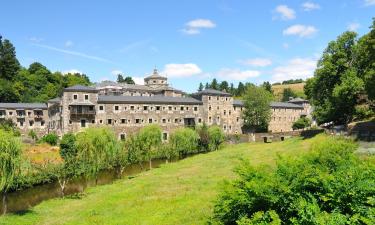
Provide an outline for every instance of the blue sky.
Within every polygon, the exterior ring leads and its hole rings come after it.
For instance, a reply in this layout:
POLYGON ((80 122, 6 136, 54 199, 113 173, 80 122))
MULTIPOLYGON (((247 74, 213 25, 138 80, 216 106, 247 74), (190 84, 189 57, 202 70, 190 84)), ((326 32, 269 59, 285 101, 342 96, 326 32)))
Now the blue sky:
POLYGON ((16 47, 18 59, 24 67, 37 60, 53 71, 80 71, 88 75, 92 81, 115 80, 117 72, 132 76, 139 82, 156 67, 168 77, 172 86, 190 92, 195 91, 199 83, 208 81, 215 77, 220 81, 225 80, 236 84, 240 81, 258 83, 265 81, 275 82, 288 79, 305 78, 312 76, 317 60, 328 43, 346 30, 354 30, 360 35, 367 33, 375 15, 375 0, 361 0, 343 1, 339 0, 277 1, 239 1, 235 0, 201 1, 174 1, 170 0, 150 1, 143 0, 123 1, 19 1, 2 1, 0 17, 0 32, 3 37, 11 40, 16 47))

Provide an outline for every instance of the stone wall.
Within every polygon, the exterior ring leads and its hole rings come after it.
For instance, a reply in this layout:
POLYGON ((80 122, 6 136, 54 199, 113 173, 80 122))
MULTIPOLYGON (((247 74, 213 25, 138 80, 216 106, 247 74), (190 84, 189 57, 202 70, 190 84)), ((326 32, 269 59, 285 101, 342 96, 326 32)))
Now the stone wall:
POLYGON ((298 120, 303 112, 303 109, 283 108, 273 108, 272 111, 270 123, 268 128, 269 132, 286 132, 293 131, 292 126, 294 122, 298 120))

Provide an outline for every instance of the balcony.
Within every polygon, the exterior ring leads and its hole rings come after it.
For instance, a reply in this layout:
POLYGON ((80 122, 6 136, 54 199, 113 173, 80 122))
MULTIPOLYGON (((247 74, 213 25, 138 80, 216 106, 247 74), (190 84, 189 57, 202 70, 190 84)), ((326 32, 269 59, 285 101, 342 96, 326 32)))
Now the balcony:
POLYGON ((71 119, 78 119, 82 117, 95 117, 96 112, 95 109, 94 105, 71 105, 69 106, 70 114, 71 119))

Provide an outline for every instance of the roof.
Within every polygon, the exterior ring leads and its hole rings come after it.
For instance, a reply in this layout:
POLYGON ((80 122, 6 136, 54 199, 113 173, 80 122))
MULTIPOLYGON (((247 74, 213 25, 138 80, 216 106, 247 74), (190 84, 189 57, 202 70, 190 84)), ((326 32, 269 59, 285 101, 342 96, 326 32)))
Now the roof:
POLYGON ((68 87, 63 90, 66 92, 96 92, 99 91, 95 88, 87 86, 80 85, 76 85, 74 86, 68 87))
POLYGON ((47 101, 47 102, 52 103, 60 103, 61 99, 60 97, 56 97, 58 98, 54 98, 47 101))
POLYGON ((296 98, 294 98, 288 101, 290 103, 302 103, 307 102, 309 101, 298 97, 296 98))
POLYGON ((303 106, 287 102, 271 102, 270 104, 271 108, 288 108, 303 109, 303 106))
POLYGON ((153 74, 144 78, 145 82, 146 81, 150 79, 160 79, 167 80, 167 77, 162 76, 158 73, 157 69, 154 69, 153 74))
POLYGON ((233 100, 233 105, 236 106, 244 106, 244 104, 242 100, 235 100, 237 99, 233 100))
POLYGON ((198 96, 205 95, 210 95, 225 96, 231 96, 231 94, 226 92, 213 89, 207 89, 203 90, 193 94, 194 95, 198 96))
POLYGON ((47 107, 46 103, 0 103, 0 109, 47 109, 47 107))
POLYGON ((91 106, 96 105, 90 102, 73 102, 68 105, 73 106, 91 106))
POLYGON ((189 105, 196 104, 203 104, 202 102, 193 98, 185 97, 180 97, 160 96, 99 96, 98 103, 129 103, 140 104, 144 103, 159 104, 191 104, 189 105))

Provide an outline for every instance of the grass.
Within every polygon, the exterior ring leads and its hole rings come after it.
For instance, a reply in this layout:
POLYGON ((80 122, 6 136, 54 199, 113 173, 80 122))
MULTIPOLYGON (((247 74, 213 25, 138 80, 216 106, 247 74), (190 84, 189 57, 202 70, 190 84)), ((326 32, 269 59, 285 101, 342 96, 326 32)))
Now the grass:
POLYGON ((224 180, 236 178, 233 170, 242 158, 249 159, 251 163, 256 164, 264 163, 273 164, 277 155, 297 155, 307 151, 313 142, 325 140, 325 135, 320 135, 312 139, 304 140, 295 138, 284 141, 267 144, 261 143, 246 143, 235 145, 229 145, 218 151, 194 156, 177 162, 163 165, 159 168, 142 173, 132 179, 121 179, 112 184, 94 187, 88 189, 82 199, 55 199, 46 201, 22 214, 11 214, 0 218, 0 224, 132 224, 204 224, 212 214, 214 202, 224 180))
POLYGON ((59 147, 55 146, 52 146, 46 143, 41 143, 43 144, 24 144, 23 147, 24 151, 24 155, 30 162, 35 164, 44 165, 50 163, 57 164, 62 162, 62 160, 59 153, 59 147))
POLYGON ((299 97, 304 97, 305 99, 304 88, 305 83, 299 83, 295 84, 286 84, 276 85, 272 85, 272 89, 274 93, 274 95, 279 102, 282 98, 282 94, 284 89, 289 88, 296 93, 299 97))

